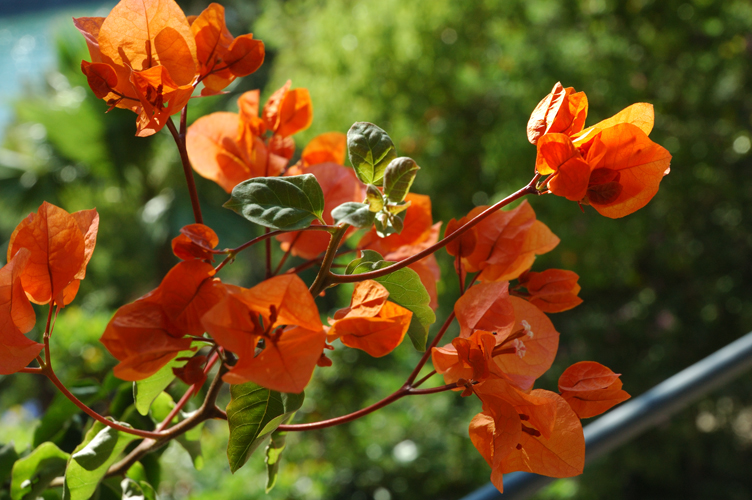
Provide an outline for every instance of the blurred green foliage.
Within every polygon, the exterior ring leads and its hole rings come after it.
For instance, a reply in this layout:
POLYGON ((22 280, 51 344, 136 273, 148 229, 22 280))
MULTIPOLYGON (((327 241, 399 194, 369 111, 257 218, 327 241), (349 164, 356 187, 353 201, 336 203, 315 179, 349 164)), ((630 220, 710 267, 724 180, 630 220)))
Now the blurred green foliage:
MULTIPOLYGON (((236 92, 261 87, 264 98, 288 79, 311 92, 315 113, 314 126, 297 140, 300 148, 318 132, 345 131, 355 121, 372 121, 391 133, 399 154, 412 156, 422 168, 412 190, 432 195, 435 221, 461 217, 475 205, 490 203, 517 189, 532 176, 535 148, 526 142, 525 125, 532 109, 557 81, 588 93, 591 125, 634 102, 653 102, 657 121, 651 138, 673 152, 672 173, 663 180, 658 196, 643 210, 614 222, 556 196, 530 200, 538 215, 563 240, 557 249, 537 261, 534 268, 565 267, 581 275, 583 306, 552 318, 562 335, 559 358, 540 386, 553 389, 563 368, 579 360, 594 359, 623 374, 625 389, 637 395, 752 329, 752 178, 752 93, 752 4, 744 0, 494 0, 234 1, 228 7, 228 22, 234 35, 251 30, 267 44, 267 60, 261 71, 238 83, 232 95, 191 101, 191 118, 219 108, 234 111, 236 92)), ((103 377, 113 360, 96 340, 114 308, 151 289, 174 263, 168 242, 192 216, 175 150, 166 132, 150 139, 133 138, 135 115, 118 109, 104 116, 104 105, 92 96, 77 67, 86 54, 81 37, 71 28, 59 34, 59 71, 49 74, 47 94, 25 96, 16 103, 17 118, 0 152, 0 252, 14 226, 45 199, 71 211, 97 206, 102 218, 99 242, 77 301, 59 317, 53 348, 61 378, 69 383, 92 377, 111 391, 118 414, 130 405, 127 388, 103 377)), ((490 472, 467 438, 467 424, 479 405, 452 393, 423 398, 408 398, 352 424, 302 435, 290 433, 277 486, 269 498, 316 499, 458 498, 486 481, 490 472)), ((584 476, 554 484, 539 498, 749 498, 752 490, 752 379, 747 375, 588 468, 584 476)), ((400 386, 418 357, 407 344, 385 359, 375 360, 355 350, 336 350, 332 369, 319 369, 297 421, 334 417, 369 404, 400 386)), ((161 498, 263 498, 265 475, 260 454, 232 477, 224 455, 227 428, 220 422, 204 427, 204 469, 196 474, 186 453, 175 444, 163 452, 161 498)), ((0 379, 0 435, 24 454, 35 433, 27 422, 54 401, 54 390, 28 374, 0 379)), ((257 230, 220 206, 228 196, 216 185, 198 180, 207 223, 219 233, 221 246, 236 246, 257 230)), ((233 263, 231 280, 248 285, 258 280, 261 254, 250 254, 233 263)), ((444 261, 440 321, 451 309, 457 285, 444 261)), ((55 441, 67 453, 81 440, 82 425, 73 421, 55 441)), ((346 290, 334 290, 321 305, 323 311, 347 300, 346 290)), ((185 9, 198 14, 201 1, 185 9)))

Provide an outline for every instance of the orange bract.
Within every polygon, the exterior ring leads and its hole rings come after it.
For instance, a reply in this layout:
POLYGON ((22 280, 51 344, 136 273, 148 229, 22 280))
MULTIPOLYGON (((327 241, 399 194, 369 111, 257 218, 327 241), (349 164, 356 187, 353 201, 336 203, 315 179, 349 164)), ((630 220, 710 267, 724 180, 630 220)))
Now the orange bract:
POLYGON ((578 305, 583 302, 577 295, 581 289, 577 283, 579 276, 572 271, 556 269, 550 269, 542 272, 529 272, 522 275, 519 282, 528 290, 529 296, 525 298, 544 312, 551 313, 565 311, 578 305))
POLYGON ((577 416, 562 397, 552 392, 540 390, 533 390, 529 396, 546 399, 555 404, 555 416, 550 436, 541 435, 536 437, 533 433, 524 432, 520 434, 520 449, 514 448, 501 462, 501 472, 506 473, 516 471, 524 471, 557 478, 574 476, 581 474, 584 466, 585 448, 585 442, 581 424, 577 416))
POLYGON ((469 338, 476 329, 495 333, 500 341, 506 338, 512 331, 515 320, 515 313, 508 292, 508 282, 492 282, 475 285, 469 288, 466 292, 455 304, 454 310, 460 327, 460 337, 469 338))
POLYGON ((301 156, 301 166, 303 169, 309 166, 324 163, 330 162, 344 165, 347 139, 345 134, 338 132, 328 132, 315 137, 308 144, 303 150, 301 156))
POLYGON ((0 375, 8 375, 16 372, 27 366, 42 350, 43 344, 32 341, 23 335, 31 330, 35 323, 35 314, 22 286, 20 276, 29 261, 31 254, 29 250, 22 248, 16 254, 7 264, 0 269, 0 375))
POLYGON ((575 93, 573 87, 565 88, 558 81, 551 92, 537 106, 531 115, 527 128, 528 141, 535 145, 539 138, 548 133, 566 133, 570 135, 582 131, 587 114, 588 102, 584 92, 575 93))
POLYGON ((531 118, 528 131, 531 142, 537 145, 536 171, 542 175, 551 175, 547 182, 550 192, 584 204, 591 204, 600 214, 613 218, 625 216, 643 207, 656 193, 662 177, 668 174, 671 156, 665 149, 654 143, 647 136, 653 127, 653 106, 646 103, 638 103, 626 108, 612 117, 582 131, 587 108, 586 103, 573 104, 572 98, 578 94, 569 95, 558 83, 551 94, 541 102, 531 118))
POLYGON ((579 418, 587 418, 599 415, 617 404, 629 399, 630 395, 621 389, 623 383, 619 380, 619 376, 606 367, 596 362, 584 361, 575 364, 566 369, 559 379, 558 385, 561 395, 568 402, 579 418))
POLYGON ((224 7, 213 2, 198 16, 192 20, 190 27, 196 41, 197 57, 199 65, 199 80, 205 84, 201 95, 210 95, 218 93, 233 81, 237 77, 243 77, 256 71, 262 65, 265 54, 265 50, 263 42, 253 39, 253 34, 243 35, 235 39, 226 27, 224 7))
POLYGON ((213 261, 213 253, 210 251, 218 246, 219 240, 215 232, 210 228, 202 224, 190 224, 181 229, 181 234, 172 240, 172 249, 174 254, 179 258, 183 260, 199 259, 213 261))
POLYGON ((52 300, 58 305, 62 306, 70 302, 75 294, 71 288, 70 293, 64 294, 65 289, 75 280, 81 280, 85 275, 85 267, 91 257, 95 244, 98 225, 98 216, 95 211, 86 211, 75 216, 54 205, 44 202, 37 212, 31 214, 18 225, 11 236, 8 248, 8 261, 22 248, 27 248, 30 252, 29 261, 21 275, 21 281, 28 296, 34 303, 45 304, 52 300))
MULTIPOLYGON (((479 279, 486 281, 503 281, 515 279, 531 266, 536 256, 552 250, 560 241, 544 223, 536 220, 534 210, 524 201, 513 210, 496 212, 471 229, 475 234, 476 241, 473 251, 462 259, 463 266, 469 272, 481 271, 479 279)), ((481 206, 474 209, 466 216, 470 220, 488 208, 481 206)))
POLYGON ((521 420, 515 408, 510 404, 499 398, 495 398, 494 404, 485 411, 475 416, 468 427, 471 441, 492 469, 491 481, 499 491, 503 493, 503 475, 501 469, 501 461, 514 450, 521 438, 521 420))
POLYGON ((526 336, 520 337, 520 341, 524 343, 525 356, 505 355, 494 357, 494 361, 505 374, 517 386, 524 390, 528 390, 532 387, 534 380, 544 374, 551 366, 558 350, 559 334, 548 317, 534 305, 522 299, 512 296, 509 300, 514 310, 515 322, 512 332, 526 332, 526 336))
POLYGON ((190 348, 191 340, 184 335, 200 335, 205 331, 199 319, 225 296, 226 291, 222 283, 213 278, 215 268, 199 260, 180 262, 166 275, 159 287, 140 299, 119 309, 109 323, 101 339, 102 343, 120 363, 114 369, 115 375, 124 380, 136 381, 149 377, 172 359, 181 351, 190 348))
POLYGON ((350 307, 340 310, 335 313, 333 324, 327 335, 330 342, 338 338, 346 346, 363 350, 375 357, 380 357, 389 353, 401 343, 408 329, 412 316, 412 312, 394 303, 387 301, 388 291, 378 282, 367 280, 355 285, 350 307))
POLYGON ((249 289, 227 287, 229 294, 203 317, 203 325, 221 346, 237 355, 238 361, 231 371, 223 377, 226 382, 236 384, 251 381, 270 389, 282 392, 299 393, 305 388, 323 351, 326 337, 314 302, 306 286, 298 276, 291 274, 274 277, 249 289), (263 349, 257 355, 256 350, 260 338, 264 340, 263 349))

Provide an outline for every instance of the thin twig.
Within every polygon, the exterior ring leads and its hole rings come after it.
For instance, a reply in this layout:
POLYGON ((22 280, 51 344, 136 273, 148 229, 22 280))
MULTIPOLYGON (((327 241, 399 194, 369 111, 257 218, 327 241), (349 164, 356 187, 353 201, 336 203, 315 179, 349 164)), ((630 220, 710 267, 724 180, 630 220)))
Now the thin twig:
POLYGON ((373 271, 357 274, 349 275, 331 274, 326 277, 329 284, 352 283, 367 280, 371 280, 379 278, 403 268, 432 254, 457 238, 489 216, 505 206, 529 194, 541 194, 535 189, 535 184, 541 175, 537 174, 526 186, 493 205, 433 245, 414 255, 397 262, 389 266, 373 271))
POLYGON ((185 115, 187 111, 187 104, 181 115, 181 132, 177 130, 171 118, 166 119, 166 124, 174 139, 177 145, 191 201, 195 222, 203 225, 203 219, 200 206, 192 168, 187 152, 186 143, 186 136, 184 128, 185 124, 185 115))

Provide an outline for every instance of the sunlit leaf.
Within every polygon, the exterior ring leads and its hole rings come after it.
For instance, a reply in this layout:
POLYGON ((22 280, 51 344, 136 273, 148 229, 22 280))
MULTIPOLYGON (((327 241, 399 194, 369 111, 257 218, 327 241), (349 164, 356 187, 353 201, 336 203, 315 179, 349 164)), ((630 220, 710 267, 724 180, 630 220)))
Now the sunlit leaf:
POLYGON ((349 130, 347 134, 347 144, 350 160, 357 176, 364 184, 373 184, 377 186, 381 186, 386 167, 396 156, 394 144, 387 133, 376 125, 366 122, 356 122, 349 130))
POLYGON ((298 230, 307 227, 315 220, 322 220, 324 205, 324 198, 321 187, 314 176, 310 174, 276 178, 260 178, 250 179, 239 184, 233 189, 231 198, 224 206, 233 210, 254 223, 274 229, 289 230, 298 230))

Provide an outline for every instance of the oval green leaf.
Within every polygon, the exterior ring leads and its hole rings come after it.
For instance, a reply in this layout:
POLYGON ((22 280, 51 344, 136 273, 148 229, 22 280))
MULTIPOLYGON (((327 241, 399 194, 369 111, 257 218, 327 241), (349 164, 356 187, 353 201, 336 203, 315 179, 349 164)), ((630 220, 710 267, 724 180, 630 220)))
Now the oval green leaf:
POLYGON ((347 133, 347 143, 349 156, 357 177, 365 184, 381 185, 386 167, 396 156, 394 144, 388 134, 376 125, 366 122, 356 122, 347 133))
POLYGON ((250 179, 239 184, 233 188, 230 200, 224 204, 224 207, 231 209, 254 223, 277 230, 299 230, 308 227, 313 221, 319 219, 323 225, 324 196, 321 188, 315 177, 311 174, 281 177, 266 177, 250 179))
POLYGON ((368 204, 353 202, 347 202, 331 210, 331 214, 336 224, 345 223, 358 228, 365 228, 369 227, 373 224, 375 217, 375 213, 371 211, 368 204))
POLYGON ((420 168, 413 159, 406 157, 400 157, 391 161, 385 170, 384 177, 384 193, 391 202, 398 203, 403 201, 409 192, 417 173, 420 168))

